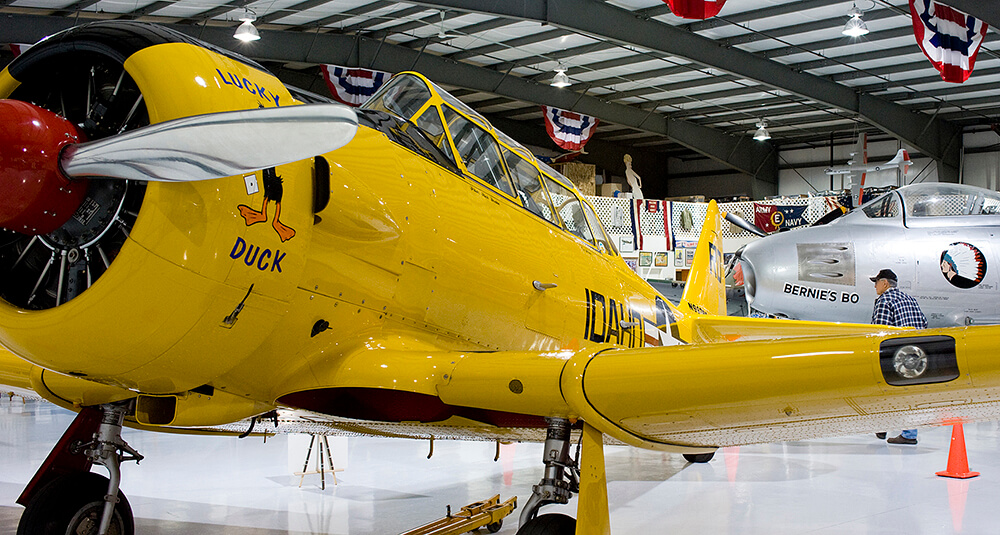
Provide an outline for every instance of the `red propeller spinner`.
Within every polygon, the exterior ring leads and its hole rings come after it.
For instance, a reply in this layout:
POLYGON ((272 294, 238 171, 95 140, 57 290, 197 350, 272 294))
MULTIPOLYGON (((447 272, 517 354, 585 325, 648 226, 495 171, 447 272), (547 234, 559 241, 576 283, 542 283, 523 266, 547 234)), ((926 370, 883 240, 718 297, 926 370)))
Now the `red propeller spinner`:
POLYGON ((68 179, 59 167, 59 155, 63 146, 81 142, 83 136, 73 124, 61 116, 29 103, 15 100, 0 100, 0 188, 0 227, 23 234, 31 235, 48 234, 61 227, 76 211, 85 197, 88 185, 86 179, 68 179))
POLYGON ((159 123, 83 144, 83 134, 67 119, 32 104, 14 100, 0 100, 0 227, 27 235, 49 234, 69 220, 84 200, 88 189, 87 179, 187 182, 224 178, 301 160, 338 149, 354 137, 359 123, 355 112, 341 105, 325 104, 242 110, 184 117, 159 123))

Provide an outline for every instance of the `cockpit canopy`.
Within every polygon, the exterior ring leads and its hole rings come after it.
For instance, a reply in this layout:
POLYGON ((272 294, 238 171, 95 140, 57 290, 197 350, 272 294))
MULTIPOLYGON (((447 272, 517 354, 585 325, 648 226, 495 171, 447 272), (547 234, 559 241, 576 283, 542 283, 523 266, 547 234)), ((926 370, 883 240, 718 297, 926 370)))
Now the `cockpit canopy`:
POLYGON ((899 193, 902 198, 906 215, 914 217, 931 217, 981 215, 994 215, 1000 213, 1000 193, 972 186, 956 184, 936 183, 914 185, 900 189, 899 193))
POLYGON ((402 73, 395 76, 362 107, 391 113, 416 125, 441 151, 460 170, 484 183, 541 218, 564 229, 609 255, 616 255, 617 251, 589 203, 583 200, 570 180, 534 157, 530 151, 502 132, 494 128, 483 116, 424 77, 415 73, 402 73))
POLYGON ((1000 193, 969 185, 941 183, 927 183, 907 186, 886 194, 864 205, 861 210, 869 218, 894 218, 902 215, 907 224, 919 223, 926 218, 957 217, 992 215, 1000 214, 1000 193))

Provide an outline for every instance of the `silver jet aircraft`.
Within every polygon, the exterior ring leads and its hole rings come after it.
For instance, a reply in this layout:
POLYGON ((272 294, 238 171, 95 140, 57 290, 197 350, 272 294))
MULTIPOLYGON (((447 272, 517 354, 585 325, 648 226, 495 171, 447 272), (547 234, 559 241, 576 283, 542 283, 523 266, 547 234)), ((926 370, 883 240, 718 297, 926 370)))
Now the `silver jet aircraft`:
POLYGON ((908 186, 892 191, 825 225, 806 227, 768 236, 747 245, 740 255, 747 300, 753 312, 795 319, 869 323, 876 294, 869 278, 887 267, 898 275, 900 289, 916 297, 931 327, 1000 322, 1000 193, 968 185, 929 183, 908 186))

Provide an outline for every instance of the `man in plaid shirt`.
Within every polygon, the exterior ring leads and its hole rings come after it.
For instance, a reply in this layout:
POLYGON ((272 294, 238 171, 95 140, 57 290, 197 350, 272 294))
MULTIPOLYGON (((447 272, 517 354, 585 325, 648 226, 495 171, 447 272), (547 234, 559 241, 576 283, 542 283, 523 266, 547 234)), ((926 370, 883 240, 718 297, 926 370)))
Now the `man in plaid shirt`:
MULTIPOLYGON (((875 276, 869 279, 875 283, 875 289, 878 296, 875 302, 871 324, 922 329, 927 328, 927 321, 917 302, 913 297, 898 290, 896 273, 889 269, 883 269, 875 276)), ((895 444, 905 444, 916 445, 917 429, 905 430, 897 437, 889 438, 887 442, 895 444)), ((885 438, 885 432, 875 434, 879 439, 885 438)))

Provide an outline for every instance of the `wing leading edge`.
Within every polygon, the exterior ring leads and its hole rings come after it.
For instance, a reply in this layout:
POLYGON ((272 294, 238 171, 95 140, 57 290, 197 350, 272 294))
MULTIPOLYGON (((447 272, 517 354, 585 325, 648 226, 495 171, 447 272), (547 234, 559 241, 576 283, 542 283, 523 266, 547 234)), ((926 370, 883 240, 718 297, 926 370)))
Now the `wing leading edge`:
POLYGON ((885 428, 938 425, 1000 417, 1000 361, 995 358, 1000 327, 963 327, 913 332, 884 331, 876 333, 762 341, 617 350, 593 348, 547 355, 492 353, 469 354, 458 360, 448 379, 437 387, 441 401, 450 405, 510 412, 528 412, 542 416, 578 417, 614 439, 642 448, 685 452, 700 449, 866 432, 885 428))

